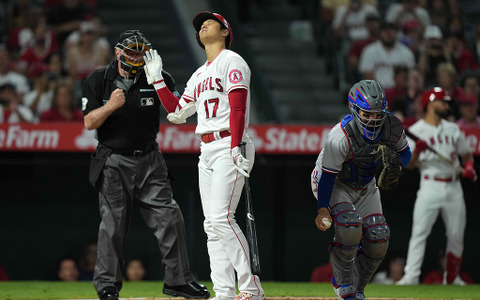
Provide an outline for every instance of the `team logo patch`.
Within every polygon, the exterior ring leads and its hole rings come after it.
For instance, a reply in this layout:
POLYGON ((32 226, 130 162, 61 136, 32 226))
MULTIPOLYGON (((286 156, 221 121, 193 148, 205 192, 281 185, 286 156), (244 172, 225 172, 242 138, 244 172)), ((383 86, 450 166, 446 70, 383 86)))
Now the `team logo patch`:
POLYGON ((154 99, 151 97, 147 97, 149 98, 141 98, 141 106, 153 106, 154 104, 154 99))
POLYGON ((238 69, 234 69, 230 71, 229 76, 229 81, 234 84, 238 83, 243 80, 243 76, 241 72, 242 71, 236 70, 238 69))

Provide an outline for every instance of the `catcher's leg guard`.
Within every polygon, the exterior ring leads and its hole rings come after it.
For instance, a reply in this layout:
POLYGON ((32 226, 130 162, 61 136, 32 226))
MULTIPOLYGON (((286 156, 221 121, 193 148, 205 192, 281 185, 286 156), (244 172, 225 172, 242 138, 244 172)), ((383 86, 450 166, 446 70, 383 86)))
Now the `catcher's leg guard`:
POLYGON ((457 276, 460 274, 461 263, 462 259, 461 257, 458 257, 449 252, 448 254, 447 252, 447 273, 446 280, 448 284, 452 284, 457 276))
POLYGON ((352 269, 355 259, 361 238, 362 230, 362 220, 359 214, 351 203, 343 202, 335 205, 332 209, 332 213, 335 224, 335 241, 331 247, 330 256, 333 272, 337 283, 341 286, 345 286, 346 287, 340 290, 340 295, 345 298, 352 292, 346 285, 353 284, 353 274, 352 269))
POLYGON ((386 221, 384 216, 379 214, 380 215, 371 215, 364 219, 364 227, 361 251, 359 251, 354 268, 356 283, 355 284, 358 291, 363 291, 369 281, 382 261, 388 248, 388 242, 390 235, 390 229, 386 221))

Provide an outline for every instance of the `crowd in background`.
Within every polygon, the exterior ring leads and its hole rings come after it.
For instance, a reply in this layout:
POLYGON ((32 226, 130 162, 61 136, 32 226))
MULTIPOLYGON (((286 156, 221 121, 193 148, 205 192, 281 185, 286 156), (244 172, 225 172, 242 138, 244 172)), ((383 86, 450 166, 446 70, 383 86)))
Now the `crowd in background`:
POLYGON ((408 126, 423 116, 421 101, 423 91, 436 86, 443 87, 452 98, 452 108, 451 121, 457 121, 461 127, 480 128, 480 120, 478 106, 480 87, 479 59, 480 55, 480 20, 470 20, 461 16, 457 0, 410 0, 388 1, 366 0, 345 0, 341 1, 319 0, 319 53, 326 56, 329 68, 335 71, 339 88, 345 90, 360 79, 373 79, 379 82, 385 91, 389 110, 395 114, 408 126))
POLYGON ((0 1, 0 52, 0 123, 65 121, 70 122, 83 121, 83 115, 80 109, 81 83, 92 71, 111 62, 112 47, 106 36, 107 30, 96 13, 96 0, 11 0, 9 1, 0 1))

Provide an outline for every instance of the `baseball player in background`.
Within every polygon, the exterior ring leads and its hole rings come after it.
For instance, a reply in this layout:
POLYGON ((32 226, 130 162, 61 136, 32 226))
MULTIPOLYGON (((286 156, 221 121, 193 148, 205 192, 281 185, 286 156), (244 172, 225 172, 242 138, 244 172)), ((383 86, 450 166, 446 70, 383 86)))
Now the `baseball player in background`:
POLYGON ((252 274, 250 265, 249 248, 245 237, 235 220, 235 212, 239 202, 245 180, 253 166, 255 152, 253 144, 246 132, 249 119, 250 95, 249 91, 250 79, 250 70, 246 62, 236 53, 228 49, 233 39, 232 29, 226 19, 218 13, 202 12, 194 17, 193 22, 198 43, 206 52, 207 61, 195 71, 187 83, 184 93, 179 101, 166 87, 161 75, 162 61, 156 50, 149 50, 145 55, 147 80, 153 84, 165 108, 169 113, 167 117, 171 122, 178 124, 185 123, 187 118, 197 112, 197 124, 195 132, 201 140, 201 152, 198 165, 199 175, 199 186, 205 220, 204 229, 207 235, 207 246, 210 259, 211 277, 217 299, 260 300, 265 298, 258 276, 252 274), (241 141, 246 142, 246 158, 242 155, 239 146, 241 141), (238 288, 240 292, 236 297, 235 275, 238 279, 238 288))
POLYGON ((333 271, 332 282, 335 291, 340 299, 365 299, 364 290, 367 284, 381 262, 387 250, 390 234, 390 230, 383 213, 379 190, 374 176, 380 164, 379 145, 385 145, 394 150, 394 155, 398 155, 401 162, 397 167, 401 169, 408 165, 411 154, 400 120, 386 111, 387 104, 382 87, 375 80, 363 80, 353 85, 348 94, 350 113, 339 123, 334 126, 327 137, 325 146, 319 155, 312 173, 312 190, 318 201, 318 215, 315 220, 318 229, 324 231, 328 229, 333 218, 335 233, 329 251, 333 271))
POLYGON ((444 276, 444 284, 462 284, 459 274, 462 257, 464 232, 466 224, 466 210, 462 188, 459 175, 470 180, 476 180, 476 172, 473 166, 473 156, 467 145, 464 136, 456 124, 444 119, 449 113, 449 105, 450 97, 444 89, 437 87, 425 92, 422 101, 423 108, 426 112, 425 117, 414 124, 409 128, 410 132, 420 138, 415 143, 412 158, 407 168, 419 167, 420 173, 420 187, 417 193, 413 214, 412 234, 410 239, 404 277, 395 284, 402 285, 408 285, 419 284, 419 279, 426 246, 426 241, 437 218, 440 213, 445 225, 447 241, 446 247, 447 259, 447 270, 444 276), (426 148, 431 147, 441 155, 450 159, 450 163, 426 148), (459 156, 464 166, 463 173, 460 166, 459 156))

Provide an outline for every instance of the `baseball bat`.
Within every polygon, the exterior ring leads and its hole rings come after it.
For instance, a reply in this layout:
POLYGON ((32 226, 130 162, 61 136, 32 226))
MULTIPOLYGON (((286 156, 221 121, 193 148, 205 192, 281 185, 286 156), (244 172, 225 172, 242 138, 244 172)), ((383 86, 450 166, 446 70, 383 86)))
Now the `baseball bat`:
MULTIPOLYGON (((255 222, 252 204, 252 201, 250 187, 249 178, 245 177, 244 192, 245 196, 246 214, 246 237, 249 245, 249 249, 251 264, 252 275, 260 275, 261 271, 257 239, 255 222)), ((246 142, 242 142, 239 144, 242 155, 246 158, 246 142)))
MULTIPOLYGON (((445 156, 439 153, 429 145, 427 143, 427 149, 431 151, 436 154, 439 158, 443 160, 452 166, 456 168, 462 172, 464 172, 464 168, 461 167, 456 165, 455 164, 454 162, 445 156)), ((412 138, 415 142, 420 139, 419 137, 412 133, 407 129, 405 129, 405 133, 408 137, 412 138)))

